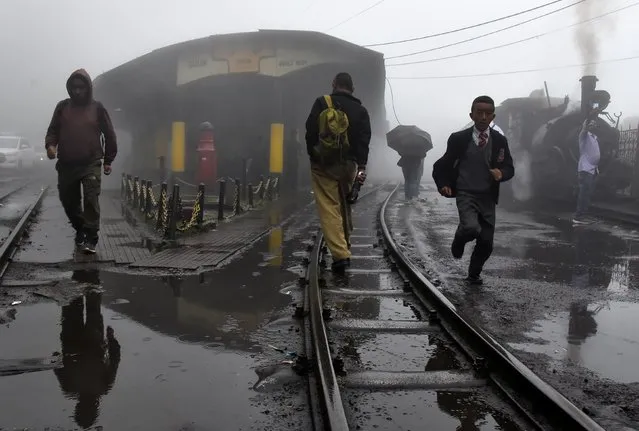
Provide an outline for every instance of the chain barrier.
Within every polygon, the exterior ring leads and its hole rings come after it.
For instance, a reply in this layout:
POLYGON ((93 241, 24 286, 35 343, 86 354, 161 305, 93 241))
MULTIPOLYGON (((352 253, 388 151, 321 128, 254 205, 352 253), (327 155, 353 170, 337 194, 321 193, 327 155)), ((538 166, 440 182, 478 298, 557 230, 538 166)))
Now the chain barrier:
POLYGON ((162 216, 162 220, 159 226, 159 231, 165 233, 168 231, 168 227, 169 205, 169 200, 167 191, 163 189, 161 197, 162 212, 161 210, 162 216))
POLYGON ((186 223, 182 222, 182 225, 178 226, 177 231, 184 232, 199 224, 198 221, 202 208, 200 207, 200 203, 203 197, 203 192, 199 191, 194 203, 190 220, 186 223))
MULTIPOLYGON (((181 198, 178 187, 177 201, 174 209, 173 200, 174 196, 169 194, 166 183, 156 184, 128 175, 123 175, 121 185, 121 201, 135 210, 149 222, 153 222, 155 230, 164 237, 174 239, 175 232, 184 233, 201 226, 204 221, 204 214, 206 198, 204 184, 193 185, 176 177, 176 182, 198 189, 195 198, 192 202, 190 195, 186 202, 193 203, 189 218, 184 217, 183 211, 184 203, 181 198), (153 190, 159 187, 159 196, 153 190)), ((277 195, 278 178, 262 177, 255 187, 247 183, 247 196, 243 196, 241 191, 242 185, 238 178, 222 177, 217 182, 220 186, 220 195, 216 201, 218 209, 216 219, 223 220, 241 214, 246 210, 252 209, 268 200, 272 200, 277 195), (224 182, 233 184, 233 195, 232 212, 225 217, 224 210, 225 202, 223 188, 224 182)))

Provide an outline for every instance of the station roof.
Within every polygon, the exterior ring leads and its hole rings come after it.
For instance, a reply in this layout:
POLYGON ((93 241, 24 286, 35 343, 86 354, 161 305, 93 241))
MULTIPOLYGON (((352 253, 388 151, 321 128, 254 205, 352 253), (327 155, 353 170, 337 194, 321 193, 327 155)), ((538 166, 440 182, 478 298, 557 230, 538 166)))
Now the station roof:
POLYGON ((106 93, 125 87, 147 87, 147 89, 161 85, 175 88, 195 81, 213 76, 243 73, 279 77, 317 64, 362 62, 369 61, 383 65, 383 54, 319 32, 284 30, 260 30, 253 32, 215 35, 183 42, 157 49, 106 72, 96 78, 94 83, 98 97, 106 93))

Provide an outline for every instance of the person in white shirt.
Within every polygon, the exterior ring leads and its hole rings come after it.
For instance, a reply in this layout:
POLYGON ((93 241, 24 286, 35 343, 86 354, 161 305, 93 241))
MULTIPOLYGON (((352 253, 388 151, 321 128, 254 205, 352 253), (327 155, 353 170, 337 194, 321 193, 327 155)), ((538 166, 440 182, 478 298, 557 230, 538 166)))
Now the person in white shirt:
POLYGON ((598 138, 596 134, 596 122, 593 120, 585 120, 582 126, 579 136, 579 151, 580 155, 578 163, 578 175, 579 191, 577 203, 577 208, 573 220, 573 224, 586 224, 591 222, 586 217, 590 203, 592 193, 594 189, 595 178, 598 174, 598 166, 600 159, 600 150, 598 138))

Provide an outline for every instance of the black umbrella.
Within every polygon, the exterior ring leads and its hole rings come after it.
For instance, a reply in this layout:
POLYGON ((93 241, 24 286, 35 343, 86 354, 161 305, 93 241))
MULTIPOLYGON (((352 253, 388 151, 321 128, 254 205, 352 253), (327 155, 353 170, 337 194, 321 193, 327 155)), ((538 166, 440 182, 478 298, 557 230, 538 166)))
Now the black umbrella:
POLYGON ((399 125, 386 134, 388 146, 396 151, 402 156, 408 156, 425 157, 427 152, 433 148, 431 137, 429 133, 413 125, 399 125))

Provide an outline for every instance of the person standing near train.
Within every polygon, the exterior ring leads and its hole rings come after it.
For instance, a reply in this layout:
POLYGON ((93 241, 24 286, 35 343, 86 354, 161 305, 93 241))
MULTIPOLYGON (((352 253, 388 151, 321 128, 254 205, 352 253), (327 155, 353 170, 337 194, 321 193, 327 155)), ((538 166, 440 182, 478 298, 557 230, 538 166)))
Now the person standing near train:
POLYGON ((472 103, 470 116, 474 123, 472 127, 449 135, 446 152, 433 166, 433 178, 441 195, 448 197, 455 197, 459 215, 459 223, 451 247, 453 258, 462 259, 466 243, 476 240, 476 243, 469 263, 467 282, 471 284, 482 284, 481 272, 485 263, 492 253, 496 219, 496 206, 499 200, 500 183, 510 180, 514 175, 514 166, 506 136, 489 127, 495 116, 495 104, 492 98, 485 96, 479 96, 472 103))
POLYGON ((600 150, 598 138, 596 134, 596 121, 593 119, 586 119, 582 125, 579 135, 579 154, 578 167, 577 171, 579 188, 577 202, 577 207, 572 221, 575 226, 593 223, 587 216, 591 198, 595 184, 595 180, 598 174, 598 167, 600 159, 600 150))
POLYGON ((336 74, 332 84, 333 89, 332 94, 316 98, 306 122, 306 143, 311 165, 311 174, 312 186, 318 210, 322 230, 333 259, 332 268, 333 272, 343 272, 350 263, 350 236, 352 229, 351 208, 347 198, 356 180, 362 185, 366 178, 366 166, 368 158, 371 130, 369 113, 360 100, 353 96, 354 88, 352 77, 346 72, 336 74))

